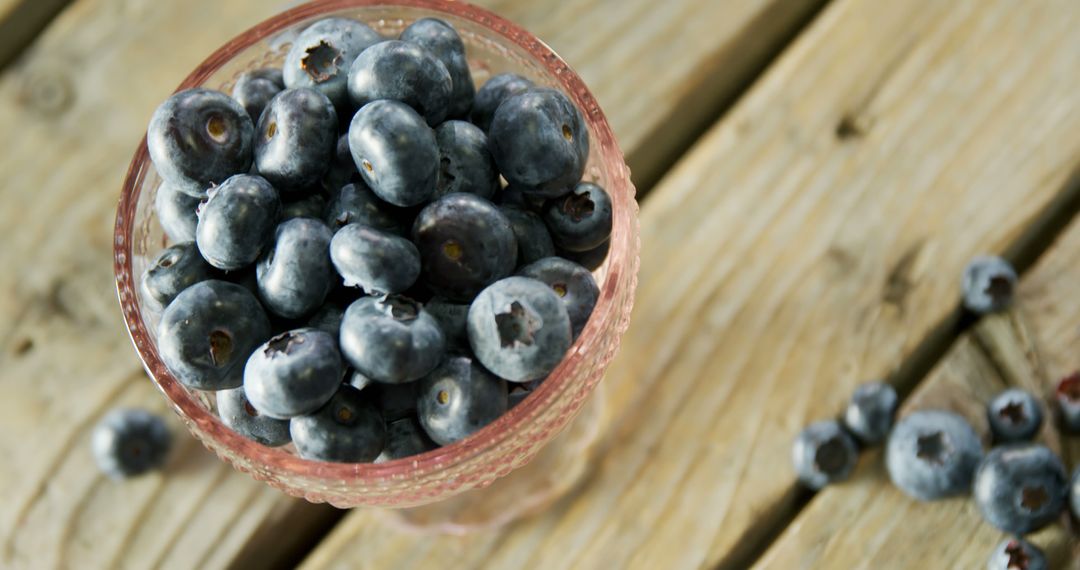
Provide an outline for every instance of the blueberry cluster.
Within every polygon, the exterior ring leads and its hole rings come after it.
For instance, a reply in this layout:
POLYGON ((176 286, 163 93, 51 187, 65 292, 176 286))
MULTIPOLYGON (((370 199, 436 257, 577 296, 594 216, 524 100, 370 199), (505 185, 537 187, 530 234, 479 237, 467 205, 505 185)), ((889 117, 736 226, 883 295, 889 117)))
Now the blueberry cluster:
POLYGON ((334 17, 316 22, 299 34, 280 69, 262 69, 241 75, 230 94, 195 88, 175 94, 155 111, 146 135, 150 156, 163 181, 155 201, 159 221, 174 244, 155 258, 141 280, 147 297, 163 307, 156 343, 162 360, 176 379, 191 389, 214 391, 221 420, 238 433, 266 446, 293 444, 300 457, 323 461, 364 462, 397 459, 458 441, 498 418, 551 374, 585 326, 600 294, 591 272, 606 256, 612 225, 612 203, 605 189, 582 179, 590 148, 584 117, 567 96, 514 74, 497 75, 475 90, 462 39, 450 24, 432 17, 415 21, 395 39, 384 38, 362 22, 334 17))

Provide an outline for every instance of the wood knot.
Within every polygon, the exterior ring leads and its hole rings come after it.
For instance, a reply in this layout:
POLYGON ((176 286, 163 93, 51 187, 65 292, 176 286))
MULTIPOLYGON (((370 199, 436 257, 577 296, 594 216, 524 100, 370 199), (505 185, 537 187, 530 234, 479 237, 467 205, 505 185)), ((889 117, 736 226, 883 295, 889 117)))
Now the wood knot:
POLYGON ((44 67, 38 67, 28 69, 23 78, 19 90, 18 100, 20 104, 43 116, 55 116, 61 114, 72 106, 75 94, 73 83, 66 73, 54 68, 44 67))

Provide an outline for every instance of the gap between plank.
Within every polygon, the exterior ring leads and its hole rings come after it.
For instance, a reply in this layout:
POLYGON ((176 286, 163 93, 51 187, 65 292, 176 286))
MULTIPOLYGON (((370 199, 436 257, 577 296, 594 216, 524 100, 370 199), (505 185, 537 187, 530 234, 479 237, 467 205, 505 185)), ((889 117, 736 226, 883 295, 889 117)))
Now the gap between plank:
POLYGON ((0 74, 23 53, 61 12, 67 7, 71 0, 16 0, 17 4, 4 15, 0 16, 0 74))

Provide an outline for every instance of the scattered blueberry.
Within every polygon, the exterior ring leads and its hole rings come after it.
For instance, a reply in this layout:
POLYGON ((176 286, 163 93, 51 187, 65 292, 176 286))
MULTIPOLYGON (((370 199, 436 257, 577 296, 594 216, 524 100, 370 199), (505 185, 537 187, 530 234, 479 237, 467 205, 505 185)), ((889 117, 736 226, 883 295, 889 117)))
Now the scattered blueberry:
POLYGON ((211 279, 213 270, 202 258, 193 242, 184 242, 169 247, 161 251, 144 272, 142 279, 143 290, 163 307, 167 305, 185 289, 198 282, 211 279))
POLYGON ((551 201, 544 210, 544 218, 555 244, 561 249, 582 252, 591 250, 608 241, 612 227, 612 210, 610 198, 602 188, 592 183, 581 182, 566 196, 551 201))
POLYGON ((225 270, 239 269, 254 262, 267 244, 272 240, 281 212, 281 203, 277 192, 264 178, 251 175, 236 175, 210 190, 207 201, 199 209, 196 241, 202 255, 212 266, 225 270))
POLYGON ((426 49, 413 43, 394 40, 389 40, 377 44, 363 51, 352 64, 349 71, 348 90, 351 100, 358 108, 377 100, 395 100, 410 106, 432 127, 441 123, 447 117, 452 89, 451 76, 442 62, 426 49))
POLYGON ((1060 380, 1054 394, 1058 408, 1062 426, 1065 431, 1075 434, 1080 434, 1080 372, 1076 372, 1060 380))
POLYGON ((323 93, 311 88, 293 88, 281 92, 270 101, 259 119, 254 140, 254 161, 259 174, 281 191, 297 191, 314 186, 327 170, 334 155, 337 141, 337 116, 332 103, 323 93))
POLYGON ((488 148, 486 136, 483 131, 470 123, 458 120, 451 120, 443 123, 434 130, 439 150, 440 167, 437 188, 435 196, 440 197, 453 192, 462 192, 474 194, 490 200, 494 197, 499 188, 499 176, 488 148))
POLYGON ((610 247, 610 239, 596 248, 583 252, 575 252, 559 249, 555 249, 558 255, 575 262, 592 271, 596 271, 606 260, 610 247))
POLYGON ((1027 443, 1020 443, 995 448, 988 453, 976 472, 974 482, 974 498, 984 518, 994 526, 1008 533, 1022 535, 1039 530, 1054 521, 1065 508, 1068 491, 1066 470, 1059 458, 1045 446, 1027 443))
POLYGON ((414 22, 402 32, 399 39, 416 44, 426 49, 443 63, 450 75, 452 87, 448 109, 448 116, 452 118, 465 117, 472 107, 475 93, 475 89, 468 63, 464 43, 452 25, 444 21, 433 18, 423 18, 414 22))
POLYGON ((329 253, 333 233, 320 219, 304 218, 294 218, 277 225, 273 239, 256 265, 256 271, 259 296, 268 310, 278 316, 295 319, 312 313, 323 304, 335 276, 329 253))
POLYGON ((573 335, 575 339, 581 332, 588 320, 598 300, 600 291, 591 273, 583 267, 571 261, 558 257, 547 257, 524 267, 518 271, 518 275, 535 279, 547 284, 560 298, 565 305, 571 323, 573 335))
POLYGON ((380 454, 385 444, 386 430, 384 422, 377 409, 356 389, 348 385, 341 385, 338 391, 328 403, 313 414, 295 417, 290 422, 291 437, 298 453, 303 458, 311 460, 345 462, 371 462, 380 454))
POLYGON ((987 416, 995 443, 1008 443, 1032 440, 1038 432, 1042 424, 1043 416, 1039 403, 1034 395, 1022 389, 1013 388, 1000 393, 991 400, 987 407, 987 416))
POLYGON ((437 321, 414 301, 405 297, 404 296, 362 297, 347 308, 341 325, 340 342, 342 352, 351 365, 361 373, 379 382, 400 383, 419 379, 435 368, 441 359, 445 348, 445 339, 437 321))
MULTIPOLYGON (((409 382, 398 384, 392 384, 377 382, 368 382, 367 393, 380 411, 384 419, 389 422, 415 415, 417 410, 417 388, 420 382, 409 382)), ((351 383, 355 388, 359 380, 354 376, 351 383)))
POLYGON ((289 421, 274 418, 261 414, 246 398, 244 388, 229 389, 216 392, 217 411, 223 423, 228 427, 242 436, 264 445, 274 447, 284 445, 291 441, 289 430, 289 421))
POLYGON ((148 127, 147 144, 150 157, 159 175, 179 191, 201 198, 212 184, 220 183, 233 174, 248 171, 252 161, 252 138, 254 127, 245 110, 233 99, 218 91, 196 88, 176 93, 157 108, 148 127))
POLYGON ((514 276, 497 282, 482 291, 471 304, 468 317, 468 332, 470 344, 477 358, 485 367, 506 380, 517 382, 524 382, 544 377, 559 364, 571 344, 572 334, 570 320, 563 300, 545 283, 530 278, 514 276))
POLYGON ((313 412, 325 404, 335 393, 342 380, 343 373, 341 356, 334 338, 324 331, 308 328, 289 331, 275 336, 257 349, 248 360, 244 372, 244 389, 248 399, 259 412, 272 418, 285 419, 313 412))
POLYGON ((232 96, 247 112, 253 122, 257 122, 264 109, 271 99, 285 88, 283 75, 281 69, 271 68, 264 68, 242 74, 238 79, 232 91, 232 96))
POLYGON ((889 437, 886 448, 886 466, 893 484, 906 494, 918 500, 929 501, 969 493, 975 470, 982 457, 982 447, 978 436, 967 421, 955 413, 936 410, 915 411, 903 418, 897 423, 889 437))
POLYGON ((312 193, 305 196, 285 202, 282 208, 282 219, 285 220, 296 218, 306 218, 323 219, 324 213, 327 207, 326 199, 321 195, 316 193, 312 193))
POLYGON ((440 445, 447 445, 468 436, 501 416, 507 409, 507 385, 503 380, 491 374, 471 358, 459 356, 449 358, 420 382, 418 401, 418 412, 420 423, 428 435, 440 445))
POLYGON ((533 82, 519 75, 511 73, 503 73, 492 77, 476 92, 471 113, 472 122, 484 131, 488 131, 497 109, 503 101, 509 97, 525 91, 534 86, 533 82))
POLYGON ((455 193, 446 195, 425 207, 417 217, 413 227, 413 239, 420 253, 423 281, 434 293, 455 301, 469 301, 484 287, 512 273, 515 267, 518 246, 510 222, 502 212, 487 200, 472 194, 455 193))
POLYGON ((898 403, 898 397, 894 388, 889 384, 882 382, 868 382, 856 388, 845 411, 843 419, 844 426, 861 442, 865 444, 878 444, 887 438, 892 427, 898 403))
POLYGON ((1031 543, 1020 538, 1009 538, 999 543, 993 551, 987 565, 987 570, 1045 570, 1049 568, 1045 555, 1040 549, 1031 543))
POLYGON ((396 206, 411 206, 418 205, 430 199, 436 190, 439 163, 437 143, 433 131, 416 111, 403 103, 386 99, 367 104, 355 114, 349 128, 349 144, 354 161, 363 179, 379 198, 396 206))
POLYGON ((981 256, 973 259, 965 268, 962 281, 963 303, 971 311, 979 315, 1002 311, 1011 304, 1018 277, 1012 265, 1001 257, 981 256))
POLYGON ((283 68, 285 87, 312 87, 318 89, 331 100, 339 112, 349 109, 349 101, 347 89, 349 67, 361 52, 384 39, 374 30, 365 24, 354 20, 342 18, 328 18, 314 23, 298 35, 286 57, 283 68))
POLYGON ((858 458, 858 448, 852 437, 834 420, 815 422, 807 427, 796 438, 793 448, 793 462, 800 481, 810 489, 819 490, 830 484, 845 480, 849 477, 855 466, 858 458))
POLYGON ((105 415, 95 427, 92 433, 91 441, 92 453, 99 468, 108 476, 117 480, 137 476, 162 466, 171 446, 171 435, 167 426, 161 417, 140 409, 114 409, 105 415))
POLYGON ((174 186, 164 181, 159 187, 155 196, 154 208, 157 214, 157 218, 163 230, 170 240, 177 243, 195 240, 197 221, 197 209, 201 199, 180 191, 174 186))
POLYGON ((581 179, 588 156, 589 148, 588 136, 583 117, 571 101, 559 91, 545 88, 533 88, 505 99, 497 109, 488 134, 492 153, 499 170, 509 183, 521 187, 522 191, 547 198, 554 198, 565 194, 581 179))
POLYGON ((438 447, 426 434, 415 417, 411 416, 388 422, 386 429, 386 437, 385 446, 381 454, 375 460, 376 464, 420 454, 438 447))
POLYGON ((498 208, 509 220, 518 245, 517 256, 517 262, 519 266, 529 264, 544 258, 555 256, 555 248, 548 230, 542 219, 535 213, 513 206, 504 205, 498 208))
POLYGON ((307 326, 313 328, 329 333, 336 339, 339 337, 340 327, 344 312, 344 309, 335 302, 326 302, 307 320, 307 326))
POLYGON ((157 329, 158 351, 164 364, 177 380, 189 388, 203 390, 218 390, 238 387, 242 383, 244 364, 251 353, 270 336, 270 323, 262 307, 252 293, 240 285, 218 280, 210 280, 197 283, 181 292, 166 308, 157 329))
POLYGON ((394 234, 406 235, 410 227, 405 211, 378 198, 363 181, 358 180, 343 186, 333 194, 325 213, 325 220, 333 229, 339 229, 349 224, 360 224, 394 234))
POLYGON ((330 256, 337 271, 343 278, 346 286, 359 286, 369 293, 400 293, 409 289, 416 281, 420 273, 420 255, 415 245, 405 238, 361 224, 350 224, 337 231, 330 244, 330 256))
POLYGON ((470 350, 467 329, 467 319, 469 308, 469 304, 458 304, 441 297, 435 297, 425 304, 425 310, 433 316, 441 327, 445 337, 447 350, 459 353, 470 350))

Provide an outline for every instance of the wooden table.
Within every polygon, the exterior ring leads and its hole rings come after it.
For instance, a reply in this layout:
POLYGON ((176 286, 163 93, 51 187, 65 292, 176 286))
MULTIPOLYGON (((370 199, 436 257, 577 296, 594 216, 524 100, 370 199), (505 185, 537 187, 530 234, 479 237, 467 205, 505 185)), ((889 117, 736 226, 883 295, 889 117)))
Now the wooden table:
MULTIPOLYGON (((631 328, 605 381, 608 421, 578 485, 544 511, 504 527, 458 535, 408 533, 385 511, 358 509, 347 513, 290 499, 233 471, 186 437, 165 472, 116 485, 92 468, 87 430, 111 405, 126 404, 165 409, 129 346, 115 298, 110 259, 113 214, 122 174, 153 109, 198 61, 229 37, 290 4, 252 0, 80 0, 69 5, 0 77, 0 198, 0 501, 0 568, 251 568, 303 566, 307 568, 979 568, 1002 535, 982 522, 970 500, 916 504, 888 485, 878 450, 867 451, 851 481, 813 495, 798 488, 788 461, 792 438, 807 422, 835 416, 857 383, 882 377, 899 386, 909 408, 943 406, 962 411, 985 433, 980 403, 1007 384, 1045 392, 1059 377, 1080 367, 1080 137, 1080 4, 1073 0, 669 0, 578 0, 553 3, 507 0, 479 2, 546 38, 589 82, 620 138, 642 198, 641 281, 631 328), (973 323, 960 317, 957 279, 968 258, 985 251, 1005 254, 1023 271, 1018 301, 1010 312, 973 323)), ((1080 546, 1060 524, 1034 536, 1061 568, 1080 568, 1080 546)), ((1049 425, 1041 436, 1073 465, 1080 461, 1080 439, 1061 439, 1049 425)), ((28 12, 11 7, 37 0, 3 0, 0 17, 28 12)))

